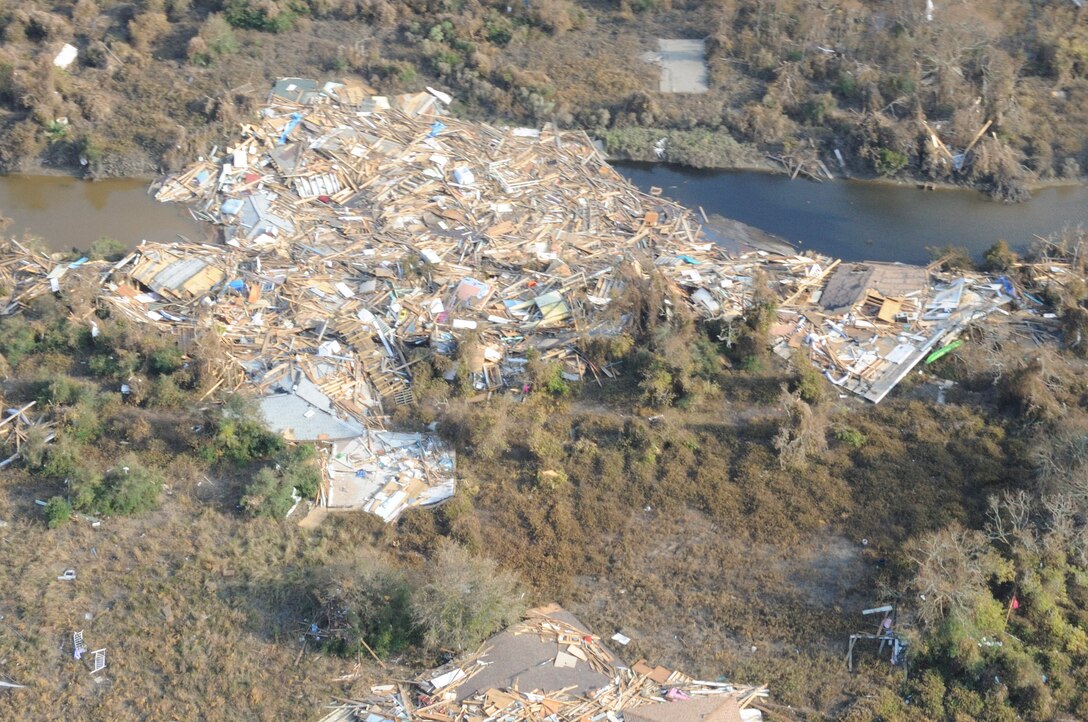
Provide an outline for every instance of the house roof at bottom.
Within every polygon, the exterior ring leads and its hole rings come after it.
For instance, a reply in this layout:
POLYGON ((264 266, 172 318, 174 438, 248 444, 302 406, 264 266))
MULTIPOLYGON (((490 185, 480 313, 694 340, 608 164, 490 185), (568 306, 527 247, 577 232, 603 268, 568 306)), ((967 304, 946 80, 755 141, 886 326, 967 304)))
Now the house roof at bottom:
MULTIPOLYGON (((555 667, 555 660, 559 650, 556 641, 543 641, 539 635, 531 631, 523 631, 526 626, 522 623, 513 626, 489 639, 483 646, 489 650, 480 660, 488 665, 456 688, 457 700, 463 700, 476 692, 492 688, 509 689, 515 686, 522 691, 540 690, 550 692, 565 688, 574 696, 603 687, 611 681, 611 676, 594 671, 587 662, 578 659, 574 667, 555 667)), ((572 613, 554 605, 537 611, 545 613, 548 618, 558 620, 589 634, 589 630, 572 613)), ((621 664, 613 653, 613 665, 621 664)))
POLYGON ((623 711, 624 722, 741 722, 742 718, 737 700, 733 695, 722 695, 720 696, 700 697, 684 701, 666 702, 645 705, 623 711))

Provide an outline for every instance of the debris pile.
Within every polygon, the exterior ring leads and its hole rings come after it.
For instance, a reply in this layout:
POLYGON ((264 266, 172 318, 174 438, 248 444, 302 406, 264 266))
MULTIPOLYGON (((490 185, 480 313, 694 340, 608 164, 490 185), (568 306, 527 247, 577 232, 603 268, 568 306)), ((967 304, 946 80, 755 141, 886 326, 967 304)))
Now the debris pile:
POLYGON ((613 372, 592 366, 578 349, 583 338, 621 333, 627 323, 622 311, 609 310, 626 286, 623 265, 644 276, 640 262, 651 262, 686 292, 702 317, 741 313, 747 302, 754 273, 771 273, 780 290, 787 292, 821 270, 819 259, 750 254, 735 259, 704 237, 690 212, 674 203, 641 193, 612 170, 585 134, 518 128, 506 129, 402 110, 405 101, 372 103, 370 112, 340 102, 335 95, 315 95, 304 105, 275 96, 257 123, 242 126, 242 139, 220 159, 205 160, 163 183, 156 198, 187 203, 195 217, 217 224, 225 245, 243 252, 236 260, 223 256, 214 273, 196 248, 185 249, 186 263, 162 277, 173 296, 183 296, 226 273, 239 293, 243 314, 231 314, 226 327, 256 345, 271 333, 316 331, 319 338, 335 336, 346 345, 345 353, 365 356, 364 368, 378 398, 360 398, 354 387, 350 406, 410 403, 410 373, 404 349, 422 345, 443 356, 455 356, 468 336, 476 341, 466 358, 475 388, 488 391, 513 384, 531 351, 563 363, 567 378, 613 372), (196 274, 193 283, 181 282, 181 270, 196 274))
POLYGON ((530 612, 526 620, 491 639, 476 653, 429 673, 414 683, 414 690, 404 683, 373 686, 369 698, 338 702, 323 722, 431 721, 478 720, 580 722, 584 720, 613 720, 617 722, 683 718, 688 708, 700 707, 703 713, 692 718, 701 719, 709 708, 731 709, 733 716, 713 717, 717 719, 757 720, 762 717, 756 703, 769 695, 766 688, 696 680, 678 671, 649 666, 642 660, 629 667, 623 665, 601 643, 600 639, 573 624, 568 613, 554 605, 530 612), (540 669, 566 670, 568 684, 554 688, 534 687, 532 680, 540 681, 540 669), (527 666, 526 670, 498 670, 498 674, 513 675, 514 682, 502 685, 470 684, 474 679, 497 674, 493 667, 527 666), (504 646, 502 638, 510 639, 530 634, 546 644, 543 662, 524 643, 504 646), (589 688, 578 683, 570 670, 583 662, 586 666, 583 679, 600 679, 600 684, 589 688))
POLYGON ((26 414, 36 405, 37 401, 32 401, 18 408, 5 408, 4 404, 0 403, 0 409, 5 410, 0 419, 0 448, 12 453, 5 458, 0 459, 0 469, 7 467, 21 456, 24 444, 31 440, 31 434, 39 434, 38 440, 42 443, 49 443, 56 438, 55 423, 46 421, 43 417, 32 419, 26 414))
MULTIPOLYGON (((374 511, 400 495, 426 501, 443 493, 411 494, 421 480, 446 490, 452 453, 425 453, 384 468, 369 450, 397 407, 414 403, 413 367, 430 357, 451 381, 461 367, 480 393, 518 386, 531 357, 558 364, 566 379, 613 377, 617 368, 593 363, 585 352, 591 339, 625 333, 633 324, 628 297, 653 273, 659 273, 700 318, 719 321, 724 340, 763 288, 777 299, 777 322, 771 329, 774 350, 785 358, 802 351, 839 387, 878 403, 915 365, 943 351, 967 326, 1015 301, 1042 303, 1005 277, 950 273, 901 264, 842 263, 817 255, 762 250, 730 252, 713 242, 691 212, 653 192, 645 195, 613 170, 585 133, 492 126, 450 118, 440 111, 449 98, 437 90, 385 99, 360 86, 289 79, 277 83, 267 106, 242 129, 235 144, 162 181, 155 197, 184 204, 218 233, 220 243, 145 243, 115 264, 87 264, 101 275, 99 302, 114 313, 176 334, 184 351, 195 339, 218 349, 215 390, 228 393, 248 384, 262 397, 262 409, 274 429, 295 440, 361 441, 336 450, 354 469, 330 466, 330 474, 367 480, 325 494, 374 511)), ((61 291, 61 282, 87 260, 60 263, 12 242, 0 265, 0 283, 9 294, 1 310, 9 314, 38 294, 61 291)), ((1056 259, 1032 270, 1040 283, 1061 284, 1074 274, 1073 265, 1056 259)), ((1018 311, 1025 328, 1035 334, 1039 325, 1018 311)))
POLYGON ((357 509, 375 514, 387 522, 393 521, 407 507, 432 505, 451 497, 455 491, 455 456, 436 436, 414 433, 400 433, 385 431, 367 431, 361 436, 334 442, 327 463, 326 472, 329 483, 324 505, 332 509, 357 509))
POLYGON ((35 298, 52 290, 56 291, 60 289, 60 280, 73 264, 55 264, 45 254, 35 253, 14 239, 4 242, 3 252, 0 256, 0 287, 6 297, 0 304, 0 315, 8 315, 14 313, 35 298))
POLYGON ((775 352, 787 359, 798 350, 807 355, 825 374, 832 383, 878 404, 920 361, 932 362, 968 325, 1011 303, 1017 293, 1007 278, 992 279, 981 274, 940 275, 932 269, 900 264, 870 263, 836 263, 819 283, 778 308, 778 322, 771 330, 775 352))

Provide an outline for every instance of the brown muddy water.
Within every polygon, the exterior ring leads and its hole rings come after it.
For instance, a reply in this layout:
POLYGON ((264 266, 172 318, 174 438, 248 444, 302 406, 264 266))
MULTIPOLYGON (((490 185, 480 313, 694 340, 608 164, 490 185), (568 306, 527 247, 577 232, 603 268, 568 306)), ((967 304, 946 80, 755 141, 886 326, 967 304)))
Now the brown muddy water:
POLYGON ((91 242, 102 237, 113 238, 134 248, 141 240, 174 242, 181 235, 193 240, 204 240, 206 232, 178 205, 158 203, 146 192, 150 181, 139 179, 113 179, 91 182, 65 176, 0 175, 0 215, 13 220, 2 233, 18 238, 30 234, 42 238, 48 248, 59 251, 87 248, 91 242))
MULTIPOLYGON (((1088 225, 1088 187, 1047 188, 1037 191, 1028 203, 1002 206, 973 191, 948 190, 929 192, 906 186, 849 181, 816 183, 756 172, 699 171, 660 165, 617 163, 617 169, 642 188, 662 187, 665 194, 691 208, 737 220, 806 247, 846 260, 878 260, 923 263, 928 260, 927 247, 952 245, 965 247, 978 258, 999 237, 1020 248, 1027 246, 1034 234, 1047 235, 1075 225, 1088 225)), ((85 249, 93 240, 106 235, 134 248, 141 240, 173 242, 180 234, 191 240, 207 240, 209 230, 193 220, 181 205, 157 203, 147 192, 148 180, 114 179, 87 183, 67 176, 0 176, 0 214, 15 219, 4 234, 18 236, 26 232, 42 237, 53 250, 85 249)))

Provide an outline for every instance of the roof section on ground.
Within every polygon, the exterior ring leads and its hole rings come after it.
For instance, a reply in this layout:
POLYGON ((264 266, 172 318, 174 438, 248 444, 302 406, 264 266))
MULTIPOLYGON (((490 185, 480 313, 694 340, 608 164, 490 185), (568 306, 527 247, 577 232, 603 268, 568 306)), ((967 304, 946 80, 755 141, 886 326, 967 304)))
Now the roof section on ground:
POLYGON ((736 698, 731 696, 717 696, 677 701, 669 701, 637 707, 623 712, 624 722, 742 722, 741 712, 736 698))
MULTIPOLYGON (((478 692, 494 688, 503 689, 516 688, 524 691, 537 690, 550 691, 566 689, 573 695, 580 695, 607 685, 610 681, 610 676, 594 670, 587 662, 576 660, 573 667, 557 666, 557 645, 555 641, 545 641, 530 628, 531 620, 513 626, 494 636, 484 643, 484 648, 488 650, 479 660, 487 666, 456 688, 457 699, 462 700, 478 692)), ((530 611, 530 615, 540 615, 561 622, 589 636, 589 630, 578 618, 557 604, 530 611)), ((622 662, 613 654, 613 666, 622 666, 622 662)))
POLYGON ((895 263, 868 263, 844 263, 839 265, 831 275, 823 292, 820 303, 825 310, 836 312, 849 308, 864 299, 867 290, 873 290, 886 297, 899 298, 912 294, 919 295, 929 287, 929 273, 924 267, 895 263))

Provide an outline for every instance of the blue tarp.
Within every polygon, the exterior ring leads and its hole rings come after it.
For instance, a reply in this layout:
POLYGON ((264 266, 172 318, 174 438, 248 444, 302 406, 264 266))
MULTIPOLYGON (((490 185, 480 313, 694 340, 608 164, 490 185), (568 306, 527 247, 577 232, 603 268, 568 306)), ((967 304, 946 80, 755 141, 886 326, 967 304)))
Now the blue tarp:
POLYGON ((440 121, 435 121, 431 127, 428 137, 433 138, 437 136, 437 135, 448 127, 440 121))
POLYGON ((288 135, 297 127, 302 120, 303 117, 301 113, 295 111, 290 117, 290 119, 281 136, 278 142, 278 145, 282 145, 286 144, 288 135))

